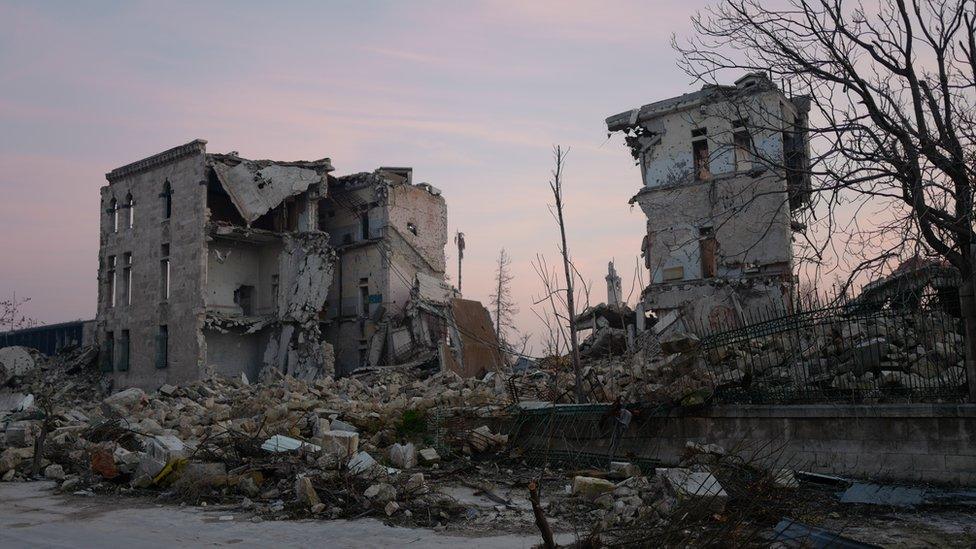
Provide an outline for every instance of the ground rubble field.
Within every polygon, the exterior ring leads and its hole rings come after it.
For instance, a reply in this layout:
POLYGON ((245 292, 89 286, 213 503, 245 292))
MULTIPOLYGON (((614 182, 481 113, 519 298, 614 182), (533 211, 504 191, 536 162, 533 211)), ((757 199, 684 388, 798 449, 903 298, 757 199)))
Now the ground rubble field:
MULTIPOLYGON (((337 380, 302 381, 283 376, 253 384, 245 378, 210 378, 178 387, 165 384, 152 394, 132 388, 111 394, 94 367, 94 353, 80 349, 51 359, 33 355, 34 364, 7 378, 1 391, 0 480, 13 483, 45 478, 56 483, 58 492, 70 497, 131 497, 167 504, 227 510, 254 522, 294 519, 335 520, 379 519, 392 526, 427 529, 462 536, 538 533, 548 525, 559 540, 582 547, 660 545, 769 545, 783 519, 841 532, 850 524, 859 525, 859 539, 870 540, 869 521, 878 518, 878 507, 840 503, 837 487, 800 479, 793 469, 745 462, 715 445, 690 444, 681 463, 646 465, 617 456, 598 467, 582 461, 524 459, 518 441, 509 439, 503 418, 512 414, 512 378, 495 373, 478 380, 408 368, 377 369, 337 380), (539 502, 533 505, 529 487, 538 486, 539 502)), ((660 373, 653 394, 671 406, 698 399, 703 386, 689 370, 660 373)), ((519 378, 522 388, 535 384, 538 393, 555 393, 553 382, 561 379, 558 370, 530 372, 519 378)), ((600 388, 621 374, 592 361, 584 378, 600 388)), ((960 539, 976 540, 976 533, 963 527, 960 539)), ((664 344, 679 353, 684 342, 664 344)))

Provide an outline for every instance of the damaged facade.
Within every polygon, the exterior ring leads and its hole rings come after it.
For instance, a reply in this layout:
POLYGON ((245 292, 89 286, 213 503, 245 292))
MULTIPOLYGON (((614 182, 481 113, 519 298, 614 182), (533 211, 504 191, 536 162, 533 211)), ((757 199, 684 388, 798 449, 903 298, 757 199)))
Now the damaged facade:
POLYGON ((307 379, 368 366, 396 364, 425 357, 436 362, 444 346, 455 355, 462 355, 460 338, 452 338, 454 290, 445 284, 446 204, 439 190, 425 184, 413 185, 411 168, 382 168, 374 172, 335 178, 330 160, 288 162, 242 159, 236 154, 207 154, 206 141, 197 140, 109 172, 102 196, 97 334, 104 371, 112 373, 116 386, 151 386, 195 380, 212 372, 255 379, 272 371, 307 379))
POLYGON ((622 131, 642 174, 643 187, 630 201, 639 205, 649 219, 641 251, 652 281, 642 294, 643 303, 654 312, 680 311, 706 326, 739 321, 744 313, 756 308, 788 308, 792 281, 792 231, 798 227, 793 214, 806 204, 810 186, 801 169, 809 160, 809 146, 805 128, 809 105, 806 97, 789 98, 763 75, 749 74, 730 86, 706 86, 700 91, 653 103, 607 118, 609 131, 622 131))
POLYGON ((112 373, 117 386, 151 386, 199 379, 208 369, 226 375, 245 374, 253 380, 265 366, 303 378, 331 369, 332 356, 319 331, 318 316, 324 302, 335 259, 328 236, 317 228, 317 202, 327 190, 327 174, 333 169, 329 159, 310 162, 249 161, 232 155, 207 154, 205 141, 197 140, 107 173, 108 185, 102 188, 99 289, 97 335, 102 352, 102 369, 112 373))

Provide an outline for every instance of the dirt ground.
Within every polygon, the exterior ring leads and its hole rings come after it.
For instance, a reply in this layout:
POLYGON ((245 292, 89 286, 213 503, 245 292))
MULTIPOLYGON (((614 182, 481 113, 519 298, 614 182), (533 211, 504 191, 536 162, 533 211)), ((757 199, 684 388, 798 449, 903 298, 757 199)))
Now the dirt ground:
MULTIPOLYGON (((53 493, 54 482, 13 482, 0 485, 0 547, 84 547, 148 549, 179 546, 184 547, 305 547, 316 545, 335 547, 432 547, 482 549, 501 547, 528 548, 540 541, 531 529, 523 534, 493 535, 489 533, 465 536, 426 529, 391 527, 376 519, 345 520, 267 521, 253 522, 250 515, 218 506, 202 507, 160 505, 142 499, 101 496, 62 496, 53 493)), ((559 540, 563 543, 572 542, 572 536, 562 535, 559 540)))

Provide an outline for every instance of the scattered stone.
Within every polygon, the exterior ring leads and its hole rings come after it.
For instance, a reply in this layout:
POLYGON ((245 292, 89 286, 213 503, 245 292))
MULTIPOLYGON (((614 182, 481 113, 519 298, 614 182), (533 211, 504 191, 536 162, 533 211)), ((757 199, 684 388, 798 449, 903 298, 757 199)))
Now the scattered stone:
POLYGON ((637 476, 641 474, 639 467, 634 464, 627 462, 610 462, 609 473, 612 478, 625 479, 630 477, 637 476))
POLYGON ((729 497, 718 481, 711 473, 704 471, 695 471, 678 468, 657 468, 654 473, 663 480, 670 493, 680 501, 693 500, 708 504, 713 511, 722 512, 729 497))
POLYGON ((417 462, 417 452, 415 447, 411 442, 403 445, 397 443, 392 445, 389 449, 389 455, 390 461, 395 466, 401 469, 410 469, 416 466, 417 462))
POLYGON ((361 475, 367 472, 377 465, 377 463, 371 455, 364 451, 360 451, 350 460, 347 467, 350 473, 354 475, 361 475))
POLYGON ((440 461, 440 457, 436 449, 432 448, 425 448, 420 450, 418 454, 421 462, 425 464, 432 464, 440 461))
POLYGON ((176 392, 178 390, 175 386, 167 384, 163 384, 159 389, 159 393, 168 396, 173 396, 176 392))
POLYGON ((47 466, 44 470, 44 474, 45 478, 53 480, 63 480, 65 477, 65 473, 61 465, 57 464, 52 464, 47 466))
POLYGON ((357 453, 359 446, 359 435, 355 432, 343 430, 333 430, 325 432, 319 440, 323 452, 329 454, 333 454, 340 458, 346 458, 352 456, 357 453))
POLYGON ((0 386, 6 385, 13 379, 25 376, 36 367, 34 356, 29 348, 21 346, 9 346, 0 348, 0 386))
POLYGON ((400 508, 399 504, 395 501, 391 501, 386 504, 384 510, 387 516, 391 516, 397 512, 400 508))
POLYGON ((144 444, 144 450, 150 456, 165 463, 173 459, 187 457, 188 449, 182 440, 173 435, 162 435, 149 438, 144 444))
POLYGON ((296 478, 295 487, 296 498, 300 504, 310 508, 320 503, 320 500, 309 478, 304 476, 296 478))
POLYGON ((358 429, 351 424, 341 420, 336 419, 331 422, 331 431, 344 431, 349 432, 358 433, 358 429))
POLYGON ((379 503, 384 503, 392 500, 396 498, 396 489, 391 485, 387 483, 379 483, 369 486, 363 493, 364 497, 379 503))
POLYGON ((417 494, 426 493, 428 490, 423 473, 414 473, 409 477, 404 486, 405 490, 409 493, 417 494))
POLYGON ((588 499, 592 500, 602 494, 613 491, 615 486, 613 482, 603 479, 591 477, 579 476, 573 477, 572 488, 572 494, 588 499))

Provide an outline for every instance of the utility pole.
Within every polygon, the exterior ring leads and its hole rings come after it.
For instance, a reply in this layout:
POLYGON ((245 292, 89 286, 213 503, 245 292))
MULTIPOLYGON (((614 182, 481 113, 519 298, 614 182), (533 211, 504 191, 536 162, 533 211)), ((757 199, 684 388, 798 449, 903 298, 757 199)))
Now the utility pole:
POLYGON ((462 262, 465 245, 465 238, 463 232, 458 231, 454 239, 458 249, 458 293, 462 294, 462 262))

